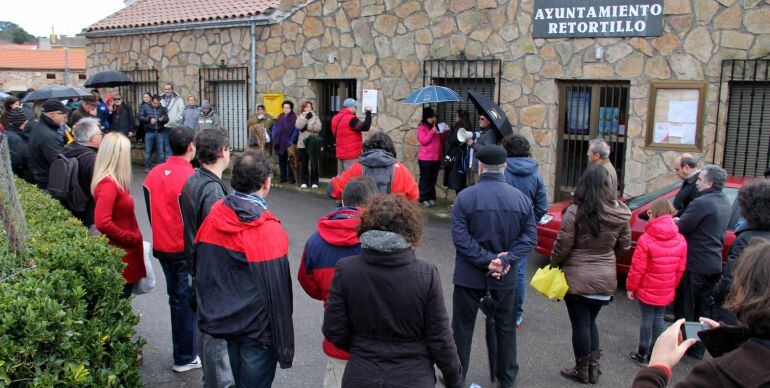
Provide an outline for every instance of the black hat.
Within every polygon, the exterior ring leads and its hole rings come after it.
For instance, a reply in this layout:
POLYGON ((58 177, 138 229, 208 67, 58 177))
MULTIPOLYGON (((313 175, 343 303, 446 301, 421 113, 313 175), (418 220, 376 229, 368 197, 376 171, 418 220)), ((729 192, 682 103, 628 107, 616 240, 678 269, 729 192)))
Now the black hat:
POLYGON ((500 165, 506 162, 507 157, 507 153, 503 147, 496 145, 485 145, 478 148, 477 156, 478 160, 485 165, 500 165))
POLYGON ((42 112, 58 112, 67 113, 67 109, 61 101, 54 99, 47 99, 42 105, 42 112))
POLYGON ((7 111, 6 114, 7 121, 11 124, 19 128, 24 122, 28 120, 28 119, 22 108, 15 108, 7 111))

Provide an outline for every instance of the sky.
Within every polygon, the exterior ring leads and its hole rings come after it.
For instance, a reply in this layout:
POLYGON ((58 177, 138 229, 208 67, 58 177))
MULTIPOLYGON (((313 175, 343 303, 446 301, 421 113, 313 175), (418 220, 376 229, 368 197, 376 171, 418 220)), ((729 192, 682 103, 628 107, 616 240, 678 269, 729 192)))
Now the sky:
POLYGON ((23 27, 26 31, 35 36, 48 36, 51 32, 51 25, 57 34, 65 34, 71 36, 81 32, 84 28, 102 19, 123 8, 123 0, 69 0, 65 1, 57 0, 0 0, 3 4, 0 20, 4 20, 12 22, 23 27), (10 7, 5 2, 14 2, 10 7))

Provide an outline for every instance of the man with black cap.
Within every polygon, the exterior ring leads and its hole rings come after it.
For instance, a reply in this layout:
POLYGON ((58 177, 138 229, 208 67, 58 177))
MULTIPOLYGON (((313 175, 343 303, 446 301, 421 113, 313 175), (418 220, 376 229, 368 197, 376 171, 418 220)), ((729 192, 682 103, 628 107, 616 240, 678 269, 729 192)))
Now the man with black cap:
POLYGON ((479 163, 479 183, 458 194, 452 214, 452 236, 456 251, 454 279, 452 326, 465 381, 468 368, 475 322, 481 299, 488 288, 497 305, 494 315, 497 342, 497 377, 500 387, 513 387, 517 375, 515 318, 517 274, 516 269, 520 260, 525 260, 535 246, 537 235, 535 216, 531 200, 521 192, 506 183, 504 175, 507 156, 505 149, 496 145, 478 146, 477 156, 479 163), (514 267, 513 275, 507 274, 514 267))
POLYGON ((5 114, 5 132, 8 137, 12 170, 16 175, 31 183, 35 183, 29 171, 28 164, 28 148, 29 138, 28 133, 23 130, 29 120, 21 107, 15 107, 7 110, 5 114))
POLYGON ((30 171, 36 184, 42 189, 47 190, 49 175, 49 171, 51 164, 61 151, 64 145, 62 138, 58 132, 60 127, 67 122, 67 108, 59 100, 53 99, 48 99, 42 105, 42 112, 40 116, 40 120, 34 125, 30 133, 30 140, 28 150, 29 156, 28 161, 30 171))

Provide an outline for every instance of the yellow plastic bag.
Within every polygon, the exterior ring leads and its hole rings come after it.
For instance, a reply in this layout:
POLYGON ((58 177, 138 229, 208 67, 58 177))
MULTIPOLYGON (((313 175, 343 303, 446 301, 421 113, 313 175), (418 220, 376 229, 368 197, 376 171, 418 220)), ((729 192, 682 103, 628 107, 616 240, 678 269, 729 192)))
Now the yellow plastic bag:
POLYGON ((531 281, 531 286, 541 294, 550 299, 562 300, 566 294, 569 288, 564 273, 558 268, 551 268, 550 265, 546 265, 546 266, 537 270, 531 281))

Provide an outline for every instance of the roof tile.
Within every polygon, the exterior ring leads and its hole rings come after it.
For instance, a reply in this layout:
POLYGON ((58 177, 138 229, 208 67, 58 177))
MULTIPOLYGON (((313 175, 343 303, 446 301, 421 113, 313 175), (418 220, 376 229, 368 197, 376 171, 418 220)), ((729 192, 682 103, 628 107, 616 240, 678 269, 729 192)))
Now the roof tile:
MULTIPOLYGON (((65 56, 63 50, 38 50, 16 49, 0 49, 0 68, 29 69, 50 69, 52 70, 65 68, 65 56)), ((84 50, 70 50, 68 56, 69 68, 72 70, 86 70, 86 56, 84 50)))
POLYGON ((152 26, 197 21, 222 20, 248 17, 260 14, 271 8, 278 8, 281 0, 140 0, 135 3, 118 11, 86 28, 86 31, 94 31, 152 26))

